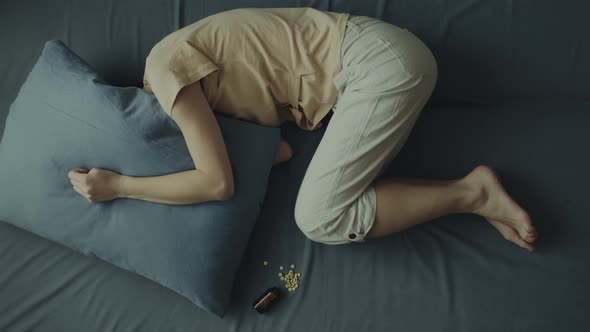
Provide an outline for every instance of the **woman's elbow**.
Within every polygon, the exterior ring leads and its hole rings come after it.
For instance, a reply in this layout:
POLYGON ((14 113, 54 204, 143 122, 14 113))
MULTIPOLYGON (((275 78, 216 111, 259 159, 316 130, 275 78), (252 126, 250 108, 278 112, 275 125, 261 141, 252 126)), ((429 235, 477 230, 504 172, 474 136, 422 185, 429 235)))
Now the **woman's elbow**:
POLYGON ((219 181, 218 185, 215 191, 215 199, 223 201, 226 200, 230 200, 234 195, 234 183, 233 179, 225 179, 227 180, 223 180, 219 181))

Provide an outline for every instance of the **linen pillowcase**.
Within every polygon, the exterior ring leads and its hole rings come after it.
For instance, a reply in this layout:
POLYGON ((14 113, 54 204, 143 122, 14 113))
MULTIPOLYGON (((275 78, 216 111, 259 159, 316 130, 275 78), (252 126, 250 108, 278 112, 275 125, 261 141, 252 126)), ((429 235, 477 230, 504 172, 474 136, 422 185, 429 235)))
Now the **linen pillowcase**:
POLYGON ((267 127, 215 114, 227 147, 235 179, 235 193, 232 199, 225 201, 212 201, 189 205, 171 205, 131 199, 119 199, 91 204, 73 189, 66 173, 77 167, 108 169, 128 176, 155 176, 189 170, 195 167, 179 127, 162 109, 155 96, 137 87, 119 87, 108 85, 91 67, 60 40, 53 39, 46 42, 41 55, 10 107, 4 134, 0 146, 0 219, 132 272, 138 273, 175 291, 209 312, 222 318, 226 311, 235 275, 264 199, 274 156, 280 140, 280 129, 267 127))

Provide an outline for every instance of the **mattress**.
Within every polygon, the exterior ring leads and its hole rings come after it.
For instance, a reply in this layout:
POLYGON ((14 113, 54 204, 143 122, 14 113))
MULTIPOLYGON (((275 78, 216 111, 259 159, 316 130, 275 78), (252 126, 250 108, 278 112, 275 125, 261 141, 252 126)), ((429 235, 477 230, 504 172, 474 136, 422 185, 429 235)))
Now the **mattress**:
POLYGON ((0 227, 0 331, 415 331, 587 331, 590 287, 590 267, 586 262, 590 254, 587 191, 590 158, 586 152, 590 134, 586 129, 590 114, 581 111, 590 105, 582 103, 561 104, 562 113, 552 111, 559 105, 513 105, 500 107, 426 109, 401 153, 383 176, 412 176, 443 179, 460 176, 479 163, 489 164, 497 170, 507 189, 530 213, 540 235, 535 252, 530 253, 507 241, 482 218, 472 215, 450 215, 387 237, 346 245, 329 246, 309 241, 297 228, 293 216, 298 189, 310 160, 325 130, 307 133, 288 123, 280 129, 294 148, 294 159, 273 168, 264 205, 251 238, 232 291, 232 303, 224 320, 213 317, 180 296, 150 281, 3 223, 0 227), (271 286, 281 287, 283 296, 267 314, 260 315, 252 307, 253 300, 271 286), (292 263, 302 277, 299 287, 295 292, 286 291, 278 276, 279 266, 289 267, 292 263))

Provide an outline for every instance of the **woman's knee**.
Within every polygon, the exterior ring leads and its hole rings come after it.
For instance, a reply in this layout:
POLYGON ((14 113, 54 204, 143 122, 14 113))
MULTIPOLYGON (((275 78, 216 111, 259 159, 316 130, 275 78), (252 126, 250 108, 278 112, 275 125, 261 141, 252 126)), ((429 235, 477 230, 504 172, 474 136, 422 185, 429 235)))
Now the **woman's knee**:
POLYGON ((307 197, 303 200, 300 196, 296 202, 294 215, 297 226, 306 237, 315 242, 334 245, 355 242, 363 242, 364 238, 374 219, 375 193, 372 188, 368 188, 360 197, 351 204, 345 207, 330 211, 323 210, 319 198, 307 197))
POLYGON ((316 240, 314 235, 317 231, 319 225, 317 213, 312 212, 314 209, 304 200, 299 197, 297 200, 295 205, 294 216, 296 224, 303 234, 311 240, 316 240), (316 232, 313 231, 316 230, 316 232))
POLYGON ((333 221, 335 217, 328 216, 321 208, 320 204, 320 199, 315 199, 311 197, 302 198, 300 195, 296 202, 294 214, 296 224, 302 233, 309 239, 315 242, 325 244, 333 244, 334 241, 330 239, 329 232, 325 225, 329 225, 333 221))

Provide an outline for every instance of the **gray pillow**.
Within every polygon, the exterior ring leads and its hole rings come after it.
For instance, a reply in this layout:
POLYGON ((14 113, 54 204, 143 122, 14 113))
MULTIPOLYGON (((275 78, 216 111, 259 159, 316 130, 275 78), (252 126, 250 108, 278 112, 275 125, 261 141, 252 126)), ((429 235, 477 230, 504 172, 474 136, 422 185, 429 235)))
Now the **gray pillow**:
POLYGON ((132 176, 152 176, 168 174, 195 168, 179 127, 167 116, 154 96, 137 87, 118 87, 109 85, 84 61, 59 40, 48 40, 41 55, 10 107, 4 134, 0 146, 0 219, 153 280, 177 292, 211 313, 223 318, 229 301, 232 284, 264 198, 274 155, 280 139, 280 129, 266 127, 216 114, 230 157, 235 179, 235 195, 231 200, 206 202, 190 205, 169 205, 131 199, 119 199, 91 204, 73 189, 66 173, 75 168, 101 168, 132 176))

